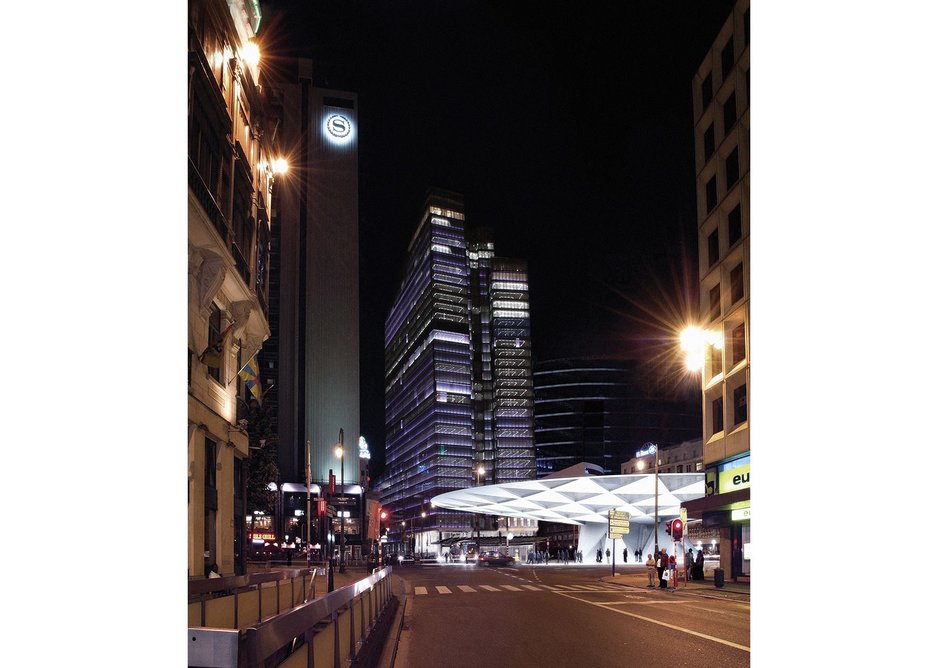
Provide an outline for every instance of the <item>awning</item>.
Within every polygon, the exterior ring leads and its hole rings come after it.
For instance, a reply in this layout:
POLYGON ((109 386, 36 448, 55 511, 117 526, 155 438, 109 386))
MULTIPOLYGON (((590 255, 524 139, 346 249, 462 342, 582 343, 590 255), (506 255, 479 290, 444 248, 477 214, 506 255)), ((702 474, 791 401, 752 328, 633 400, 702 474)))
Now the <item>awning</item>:
POLYGON ((687 509, 689 518, 694 518, 698 519, 702 517, 703 513, 708 512, 734 509, 734 505, 743 502, 748 502, 750 499, 750 488, 745 488, 740 490, 705 497, 683 502, 680 507, 687 509))

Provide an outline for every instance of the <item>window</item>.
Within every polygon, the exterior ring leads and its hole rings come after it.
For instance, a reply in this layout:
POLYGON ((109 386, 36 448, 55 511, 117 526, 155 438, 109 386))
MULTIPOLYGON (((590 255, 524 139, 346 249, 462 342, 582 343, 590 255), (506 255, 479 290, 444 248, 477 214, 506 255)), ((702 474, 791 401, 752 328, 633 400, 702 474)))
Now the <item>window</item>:
POLYGON ((734 244, 742 237, 741 220, 741 205, 737 204, 734 208, 728 215, 728 219, 729 243, 731 247, 734 244))
POLYGON ((726 159, 725 164, 726 187, 728 189, 739 180, 739 166, 738 147, 733 149, 733 150, 726 159))
POLYGON ((714 154, 715 146, 714 126, 712 122, 705 131, 703 137, 704 152, 705 160, 708 160, 714 154))
POLYGON ((722 51, 721 56, 722 77, 725 82, 735 61, 734 50, 734 43, 732 35, 728 40, 722 51))
POLYGON ((205 488, 215 488, 216 484, 217 442, 206 437, 205 442, 205 488))
POLYGON ((710 298, 709 305, 710 305, 709 316, 711 320, 717 320, 720 316, 721 305, 720 302, 720 284, 718 283, 710 290, 709 297, 710 298))
POLYGON ((714 434, 723 431, 723 400, 722 396, 713 400, 711 404, 712 412, 712 422, 713 426, 712 433, 714 434))
POLYGON ((701 85, 702 110, 708 106, 712 100, 712 72, 706 76, 701 85))
POLYGON ((208 372, 211 377, 220 382, 221 372, 220 374, 221 355, 209 349, 219 343, 221 332, 221 311, 217 305, 213 303, 211 309, 208 321, 208 339, 206 347, 207 353, 203 356, 202 360, 208 367, 208 372))
POLYGON ((718 229, 716 229, 708 236, 708 254, 709 266, 713 266, 719 259, 719 238, 718 229))
POLYGON ((733 395, 734 405, 734 426, 746 421, 747 419, 747 406, 746 385, 744 384, 736 388, 733 395))
POLYGON ((736 97, 734 92, 728 97, 723 106, 724 136, 727 135, 735 123, 737 118, 736 111, 736 97))
POLYGON ((743 266, 741 262, 732 269, 730 273, 731 293, 731 299, 734 304, 743 298, 744 294, 743 279, 743 266))
POLYGON ((745 324, 741 323, 732 330, 732 364, 735 365, 744 360, 746 356, 745 343, 745 324))
POLYGON ((706 183, 706 200, 707 214, 715 208, 717 201, 716 180, 716 176, 714 176, 706 183))
POLYGON ((715 346, 710 346, 710 357, 711 377, 714 377, 722 373, 722 349, 718 348, 715 346))

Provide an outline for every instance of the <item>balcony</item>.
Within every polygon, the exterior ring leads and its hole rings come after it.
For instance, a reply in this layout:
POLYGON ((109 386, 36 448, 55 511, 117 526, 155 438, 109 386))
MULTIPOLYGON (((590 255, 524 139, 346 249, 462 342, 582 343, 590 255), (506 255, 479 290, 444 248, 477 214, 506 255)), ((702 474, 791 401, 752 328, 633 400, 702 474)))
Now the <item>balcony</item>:
POLYGON ((211 220, 215 230, 221 237, 223 244, 228 245, 230 238, 227 223, 224 216, 203 180, 198 170, 190 158, 189 160, 189 186, 208 217, 211 220))

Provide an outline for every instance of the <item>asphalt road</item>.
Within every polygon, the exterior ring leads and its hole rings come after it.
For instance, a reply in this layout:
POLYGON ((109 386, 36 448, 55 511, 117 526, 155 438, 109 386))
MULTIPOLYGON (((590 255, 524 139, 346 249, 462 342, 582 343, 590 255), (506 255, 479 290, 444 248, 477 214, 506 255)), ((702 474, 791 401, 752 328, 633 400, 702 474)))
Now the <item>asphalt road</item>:
MULTIPOLYGON (((396 568, 394 573, 404 579, 407 602, 395 666, 401 668, 477 666, 481 665, 550 667, 560 665, 608 667, 634 665, 701 666, 749 666, 749 603, 730 600, 715 600, 687 592, 676 593, 604 583, 599 579, 611 573, 608 565, 488 567, 448 565, 396 568)), ((616 571, 644 570, 642 566, 619 566, 616 571)))

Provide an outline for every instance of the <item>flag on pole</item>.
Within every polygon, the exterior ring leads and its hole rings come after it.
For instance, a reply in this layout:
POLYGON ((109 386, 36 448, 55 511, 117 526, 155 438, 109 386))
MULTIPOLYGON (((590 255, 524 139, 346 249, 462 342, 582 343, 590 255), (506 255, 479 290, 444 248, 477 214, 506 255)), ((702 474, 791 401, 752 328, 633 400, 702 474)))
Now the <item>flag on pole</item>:
POLYGON ((242 368, 239 372, 239 375, 252 395, 259 401, 262 399, 262 392, 260 384, 257 356, 256 352, 242 368))
POLYGON ((199 361, 207 366, 220 369, 221 365, 222 353, 224 349, 224 341, 228 333, 233 327, 235 323, 231 323, 217 337, 199 356, 199 361))

